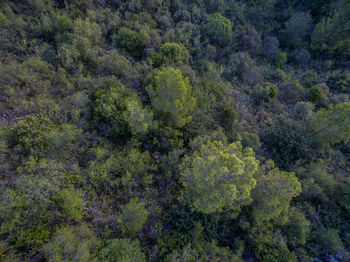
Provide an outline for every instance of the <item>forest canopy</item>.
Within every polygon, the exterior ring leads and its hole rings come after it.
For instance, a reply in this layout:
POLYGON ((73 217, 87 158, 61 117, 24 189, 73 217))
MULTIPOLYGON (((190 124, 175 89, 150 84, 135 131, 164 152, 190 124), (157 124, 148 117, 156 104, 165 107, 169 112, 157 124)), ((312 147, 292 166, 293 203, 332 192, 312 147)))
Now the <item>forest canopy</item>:
POLYGON ((84 261, 121 262, 171 261, 202 262, 223 261, 302 262, 323 261, 350 262, 350 2, 346 0, 113 0, 1 0, 0 5, 0 261, 84 261))

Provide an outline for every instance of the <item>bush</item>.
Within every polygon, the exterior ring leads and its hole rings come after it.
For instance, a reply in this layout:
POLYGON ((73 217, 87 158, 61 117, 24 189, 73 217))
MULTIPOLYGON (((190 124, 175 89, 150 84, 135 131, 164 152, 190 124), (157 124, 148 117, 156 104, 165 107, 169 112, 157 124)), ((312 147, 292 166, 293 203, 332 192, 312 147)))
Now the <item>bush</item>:
POLYGON ((267 58, 271 60, 275 60, 277 56, 278 53, 280 53, 279 42, 279 40, 275 37, 268 36, 264 38, 263 46, 264 54, 267 58))
POLYGON ((288 60, 295 64, 296 65, 304 66, 309 63, 311 57, 309 52, 308 51, 304 49, 299 49, 301 50, 294 50, 288 54, 288 60))
POLYGON ((259 101, 260 99, 267 102, 274 98, 276 98, 278 95, 278 87, 274 84, 270 82, 266 82, 262 84, 257 91, 257 94, 259 101))
POLYGON ((231 40, 232 34, 232 30, 231 21, 220 14, 218 13, 217 13, 210 17, 210 18, 208 22, 205 27, 206 34, 208 35, 211 42, 220 46, 223 46, 228 44, 231 40))
POLYGON ((285 102, 289 104, 293 104, 299 101, 303 98, 305 94, 305 90, 298 80, 294 80, 286 83, 281 86, 279 94, 280 94, 280 98, 285 102))
POLYGON ((262 43, 260 34, 253 27, 249 28, 249 26, 247 29, 243 30, 239 37, 240 44, 240 48, 244 50, 244 51, 248 51, 252 56, 256 56, 260 54, 262 47, 262 43))
POLYGON ((287 57, 287 53, 283 52, 278 52, 275 58, 274 62, 277 67, 283 67, 287 61, 288 60, 287 57))
POLYGON ((142 57, 143 51, 145 47, 145 46, 144 42, 140 33, 126 28, 121 28, 118 33, 118 35, 116 39, 118 46, 122 47, 124 49, 131 55, 137 58, 138 58, 142 57))
POLYGON ((133 198, 125 205, 121 207, 122 212, 118 215, 117 221, 121 230, 124 234, 132 236, 136 233, 142 229, 148 218, 148 212, 146 208, 145 210, 144 203, 139 201, 137 198, 133 198))
POLYGON ((181 44, 169 42, 162 45, 159 50, 159 53, 156 53, 152 58, 153 63, 156 67, 160 67, 162 65, 182 65, 188 63, 189 58, 189 54, 186 48, 181 44))
POLYGON ((323 249, 331 253, 334 253, 340 250, 343 246, 341 239, 340 239, 338 230, 330 228, 326 228, 322 227, 317 230, 317 236, 316 241, 320 246, 323 249))
POLYGON ((253 60, 252 59, 248 53, 244 53, 240 52, 230 56, 229 59, 228 65, 225 69, 225 73, 228 79, 232 80, 236 76, 243 81, 247 82, 250 84, 255 84, 261 81, 262 77, 259 69, 256 65, 255 61, 253 60))
POLYGON ((127 137, 131 134, 137 135, 146 133, 152 121, 152 113, 147 109, 143 108, 139 98, 137 94, 131 90, 126 88, 122 85, 110 79, 102 81, 102 87, 95 92, 93 99, 93 113, 95 120, 102 124, 100 127, 103 131, 107 131, 110 136, 114 138, 123 138, 127 137))
POLYGON ((326 99, 326 95, 325 95, 322 87, 318 85, 314 86, 309 90, 309 98, 313 103, 318 104, 325 100, 326 99))
POLYGON ((286 230, 287 234, 288 243, 293 246, 300 246, 298 245, 304 246, 306 243, 311 229, 310 226, 311 225, 309 220, 307 220, 304 214, 296 208, 292 207, 289 211, 288 216, 289 217, 288 221, 286 225, 287 231, 286 230))
POLYGON ((93 231, 88 226, 83 224, 78 226, 65 226, 56 231, 53 236, 50 242, 45 245, 43 249, 49 261, 59 262, 60 261, 78 261, 87 262, 93 260, 97 252, 97 249, 99 245, 99 242, 96 238, 93 231))
POLYGON ((238 114, 235 110, 232 104, 223 102, 225 103, 220 103, 218 110, 219 114, 220 122, 222 127, 226 130, 231 130, 236 119, 238 115, 238 114))
POLYGON ((333 55, 344 55, 349 54, 350 50, 350 33, 349 35, 350 26, 348 22, 350 18, 350 3, 346 0, 342 0, 338 3, 339 8, 337 8, 331 17, 324 17, 316 26, 312 34, 312 48, 317 51, 322 52, 327 52, 333 55))
POLYGON ((292 15, 290 19, 285 23, 285 29, 282 31, 281 36, 282 41, 284 45, 290 48, 298 48, 302 47, 311 27, 312 21, 312 19, 309 13, 307 13, 300 12, 292 15))
POLYGON ((132 261, 139 262, 145 262, 146 258, 143 252, 142 252, 140 244, 138 240, 122 239, 109 239, 107 243, 106 247, 101 250, 100 255, 100 261, 105 262, 111 262, 115 261, 122 262, 128 262, 132 261))
POLYGON ((192 88, 190 85, 188 78, 183 79, 181 71, 173 68, 165 68, 157 73, 154 80, 154 83, 146 87, 146 89, 151 99, 153 108, 158 114, 161 114, 163 119, 175 127, 181 128, 192 120, 192 113, 196 105, 196 101, 194 97, 192 97, 192 88))

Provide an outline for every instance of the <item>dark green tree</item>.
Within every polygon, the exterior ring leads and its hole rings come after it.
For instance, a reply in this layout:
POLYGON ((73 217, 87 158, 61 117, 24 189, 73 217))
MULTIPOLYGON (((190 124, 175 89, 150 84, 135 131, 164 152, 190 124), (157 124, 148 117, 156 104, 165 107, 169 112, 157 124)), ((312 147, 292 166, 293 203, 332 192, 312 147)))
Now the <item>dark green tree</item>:
POLYGON ((232 30, 231 21, 220 14, 216 13, 216 14, 212 15, 207 23, 205 27, 205 32, 208 36, 211 42, 220 46, 223 46, 228 44, 231 40, 232 34, 232 30))

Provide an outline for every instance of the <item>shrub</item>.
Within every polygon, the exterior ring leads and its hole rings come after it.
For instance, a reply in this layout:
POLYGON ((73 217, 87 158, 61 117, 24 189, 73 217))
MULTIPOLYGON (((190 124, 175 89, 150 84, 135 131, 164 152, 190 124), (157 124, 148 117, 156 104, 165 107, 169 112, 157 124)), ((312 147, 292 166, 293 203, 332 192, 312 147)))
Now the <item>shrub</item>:
POLYGON ((122 85, 114 82, 111 80, 105 80, 102 84, 103 87, 96 91, 93 98, 93 112, 95 120, 103 124, 101 128, 108 132, 111 137, 118 138, 126 137, 131 133, 135 135, 146 133, 152 121, 152 115, 147 109, 143 108, 139 98, 137 94, 131 90, 126 88, 122 85))
POLYGON ((239 37, 240 44, 240 48, 244 50, 244 51, 248 51, 252 56, 256 56, 260 54, 262 47, 262 43, 260 34, 252 27, 248 27, 247 29, 243 30, 239 37))
POLYGON ((185 47, 182 44, 169 42, 164 44, 160 47, 159 52, 155 54, 152 58, 153 64, 157 67, 161 66, 162 65, 170 65, 174 64, 176 65, 180 65, 188 63, 189 57, 189 53, 185 47))
POLYGON ((264 38, 263 46, 264 54, 268 59, 275 60, 277 56, 278 53, 280 53, 279 42, 277 38, 275 37, 268 36, 264 38))
POLYGON ((210 18, 208 22, 205 27, 205 30, 211 42, 220 46, 223 46, 228 44, 231 40, 232 34, 232 30, 231 21, 220 14, 218 13, 217 13, 210 17, 210 18))
POLYGON ((148 212, 146 208, 145 210, 144 204, 145 203, 141 202, 136 198, 132 198, 127 204, 121 207, 122 212, 118 216, 117 221, 121 230, 124 234, 132 236, 136 233, 142 229, 148 218, 148 212))
POLYGON ((183 79, 181 71, 173 68, 166 68, 158 72, 156 76, 155 75, 154 83, 146 87, 146 89, 151 99, 154 111, 162 115, 165 120, 170 124, 176 127, 182 127, 192 120, 192 113, 196 105, 196 101, 194 97, 192 97, 192 88, 190 85, 188 78, 183 79))
POLYGON ((109 239, 107 243, 106 247, 101 250, 100 255, 100 261, 105 262, 114 262, 112 261, 125 262, 133 261, 136 262, 145 262, 146 258, 143 252, 142 252, 140 244, 138 240, 122 239, 109 239))
POLYGON ((145 47, 141 34, 135 31, 125 28, 121 28, 118 33, 117 40, 117 44, 124 49, 131 55, 139 59, 142 55, 145 47))
POLYGON ((53 236, 50 242, 45 245, 43 249, 49 261, 59 262, 60 261, 78 261, 87 262, 93 260, 96 254, 97 249, 99 242, 96 238, 95 234, 87 225, 83 224, 78 226, 65 226, 56 231, 53 236))

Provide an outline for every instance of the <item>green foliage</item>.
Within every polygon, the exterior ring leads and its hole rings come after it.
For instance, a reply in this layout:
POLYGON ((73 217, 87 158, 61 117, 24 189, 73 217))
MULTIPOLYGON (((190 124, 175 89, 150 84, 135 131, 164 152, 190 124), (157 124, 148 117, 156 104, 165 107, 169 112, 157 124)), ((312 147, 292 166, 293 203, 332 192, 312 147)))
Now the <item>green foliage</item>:
POLYGON ((50 223, 54 223, 58 219, 57 214, 57 210, 54 204, 54 199, 60 190, 64 180, 64 166, 58 162, 46 159, 38 159, 31 156, 23 162, 17 171, 21 176, 17 179, 15 188, 7 188, 3 195, 0 207, 0 217, 2 221, 0 229, 0 235, 8 237, 5 238, 12 246, 25 248, 28 252, 33 247, 41 245, 49 239, 49 231, 47 227, 50 223))
POLYGON ((114 84, 112 80, 106 80, 103 84, 104 87, 97 90, 94 95, 94 108, 93 106, 94 116, 97 121, 102 122, 112 137, 124 137, 131 133, 135 135, 140 135, 146 133, 152 122, 152 114, 148 109, 143 107, 137 94, 131 90, 126 88, 120 84, 114 84))
POLYGON ((293 207, 289 209, 288 216, 288 221, 286 225, 287 231, 287 235, 288 243, 293 246, 304 245, 305 245, 309 234, 311 229, 310 226, 310 222, 301 211, 294 207, 293 207))
POLYGON ((72 188, 68 188, 61 190, 58 194, 58 200, 61 204, 62 208, 62 215, 66 216, 71 219, 77 222, 81 222, 83 215, 82 210, 84 203, 84 201, 82 197, 82 192, 71 187, 72 188))
POLYGON ((222 127, 226 130, 231 130, 236 119, 238 115, 233 106, 234 105, 232 105, 228 103, 221 103, 218 108, 220 120, 222 127))
POLYGON ((311 130, 306 123, 300 125, 296 120, 282 117, 280 117, 275 120, 270 129, 269 134, 271 134, 271 138, 269 142, 276 161, 283 164, 287 166, 291 164, 294 160, 306 158, 311 157, 314 152, 314 138, 312 134, 311 135, 311 130))
POLYGON ((336 72, 333 72, 331 77, 327 80, 327 85, 332 89, 338 92, 348 92, 350 89, 350 76, 349 72, 344 71, 346 72, 334 71, 336 72))
POLYGON ((220 46, 223 46, 227 44, 231 41, 232 34, 232 30, 231 21, 220 14, 219 13, 215 13, 215 14, 211 16, 205 27, 205 33, 208 35, 211 42, 220 46))
POLYGON ((158 72, 156 76, 155 75, 154 83, 146 87, 146 89, 152 101, 152 105, 155 112, 162 114, 165 120, 175 127, 181 128, 192 120, 192 113, 196 104, 196 100, 192 96, 192 89, 188 78, 183 79, 181 71, 173 68, 166 68, 158 72))
POLYGON ((281 33, 282 43, 284 43, 287 47, 292 48, 296 48, 301 47, 304 43, 304 41, 309 32, 310 27, 311 27, 312 18, 309 13, 305 13, 299 12, 301 13, 296 13, 292 15, 290 19, 285 23, 285 28, 281 33))
POLYGON ((318 261, 350 261, 349 190, 350 139, 349 0, 251 0, 247 1, 205 0, 190 1, 174 0, 24 0, 18 1, 0 0, 0 261, 269 261, 273 262, 318 261))
POLYGON ((55 125, 49 118, 35 115, 27 115, 19 120, 13 127, 10 136, 12 140, 11 142, 17 151, 25 155, 31 154, 40 157, 51 157, 63 160, 71 159, 74 155, 82 151, 84 148, 79 148, 80 144, 84 140, 83 131, 72 125, 66 124, 59 126, 55 125))
POLYGON ((346 209, 349 214, 350 212, 350 177, 349 175, 346 179, 345 184, 344 182, 341 186, 342 197, 341 197, 340 201, 345 209, 346 209))
POLYGON ((159 52, 155 54, 152 58, 152 63, 153 61, 154 66, 158 67, 162 65, 182 65, 188 63, 189 57, 189 53, 185 47, 181 44, 177 43, 169 42, 160 46, 159 51, 159 52))
POLYGON ((91 153, 95 156, 95 160, 91 161, 87 170, 89 179, 91 182, 94 188, 108 194, 119 188, 125 188, 134 181, 144 186, 147 186, 152 183, 152 176, 151 174, 155 169, 151 162, 150 154, 146 151, 141 153, 138 149, 131 149, 130 151, 122 152, 116 152, 111 154, 105 149, 101 147, 98 147, 91 150, 91 153))
POLYGON ((321 247, 327 249, 325 250, 332 253, 341 249, 343 245, 341 239, 340 239, 338 230, 331 228, 324 228, 322 227, 317 230, 317 237, 316 241, 321 245, 321 247))
POLYGON ((292 80, 294 81, 289 81, 284 84, 281 88, 280 91, 280 95, 284 102, 292 104, 295 103, 303 98, 305 94, 305 90, 302 84, 297 80, 292 80))
POLYGON ((317 51, 323 52, 327 51, 329 53, 333 55, 344 55, 349 54, 350 50, 350 4, 347 0, 342 0, 332 16, 322 18, 320 22, 316 26, 313 32, 312 37, 312 48, 317 51))
POLYGON ((291 262, 296 262, 298 261, 297 257, 293 253, 289 251, 287 247, 274 248, 268 247, 263 248, 265 249, 259 249, 256 251, 256 255, 259 260, 259 261, 266 262, 282 262, 286 261, 291 262))
POLYGON ((142 35, 138 32, 131 30, 127 28, 121 28, 118 33, 118 34, 116 38, 117 45, 121 47, 126 50, 129 54, 139 59, 142 55, 143 51, 145 47, 144 40, 142 39, 142 35))
POLYGON ((266 82, 261 85, 260 86, 257 92, 258 98, 263 100, 267 102, 274 98, 276 98, 278 95, 278 87, 274 84, 270 82, 266 82))
POLYGON ((311 88, 309 92, 309 97, 312 102, 316 104, 317 104, 323 101, 326 97, 323 90, 321 86, 317 85, 311 88))
POLYGON ((48 117, 33 115, 28 115, 20 119, 17 123, 12 129, 11 136, 13 140, 13 144, 17 146, 22 153, 28 154, 33 148, 37 148, 38 146, 43 147, 47 147, 47 144, 42 144, 41 138, 46 133, 50 131, 54 128, 54 124, 52 122, 48 117))
POLYGON ((288 210, 292 198, 298 196, 301 191, 301 186, 297 178, 294 173, 282 171, 274 166, 274 162, 270 160, 263 165, 259 174, 255 177, 257 182, 255 187, 252 192, 253 200, 254 198, 253 209, 253 215, 255 219, 268 221, 269 220, 278 218, 284 210, 288 210))
POLYGON ((310 123, 312 127, 315 134, 317 140, 323 145, 339 143, 342 142, 347 143, 350 138, 350 117, 349 119, 350 111, 350 104, 348 101, 347 103, 339 104, 335 106, 331 105, 326 109, 321 109, 316 112, 312 117, 310 123))
POLYGON ((50 242, 43 247, 43 251, 45 252, 48 261, 52 261, 56 262, 61 261, 95 261, 96 254, 99 243, 92 229, 83 224, 78 226, 66 226, 61 228, 55 232, 50 242))
POLYGON ((121 207, 122 211, 120 215, 118 215, 117 221, 121 230, 124 234, 132 236, 133 235, 142 229, 148 218, 148 212, 144 205, 145 205, 144 202, 140 202, 137 198, 132 198, 127 204, 121 207))
POLYGON ((146 258, 143 252, 142 252, 140 244, 138 240, 122 239, 111 239, 107 241, 106 247, 103 248, 100 253, 100 261, 105 262, 111 262, 115 261, 126 262, 132 261, 139 262, 145 262, 146 258))
POLYGON ((287 53, 285 52, 281 52, 277 53, 276 57, 274 61, 274 62, 277 67, 282 67, 284 66, 288 59, 287 57, 287 53))
POLYGON ((258 221, 249 231, 249 236, 255 248, 254 252, 256 257, 259 261, 274 262, 274 261, 283 262, 283 261, 294 262, 298 261, 294 253, 290 251, 287 247, 284 239, 279 230, 273 230, 273 225, 264 221, 258 221))
POLYGON ((252 175, 258 170, 258 162, 255 158, 252 148, 242 148, 241 144, 238 142, 225 146, 219 141, 210 142, 203 146, 191 156, 186 157, 183 166, 184 170, 181 174, 182 179, 181 181, 184 188, 184 196, 194 210, 208 214, 222 211, 228 209, 235 213, 239 212, 241 206, 250 204, 252 202, 251 191, 254 187, 256 182, 252 175))
POLYGON ((187 245, 179 252, 174 252, 171 256, 168 261, 180 262, 181 261, 196 261, 207 262, 211 261, 216 262, 238 262, 243 261, 240 256, 233 253, 229 248, 225 247, 219 247, 216 240, 210 243, 206 243, 202 246, 195 246, 194 249, 191 245, 187 245))

